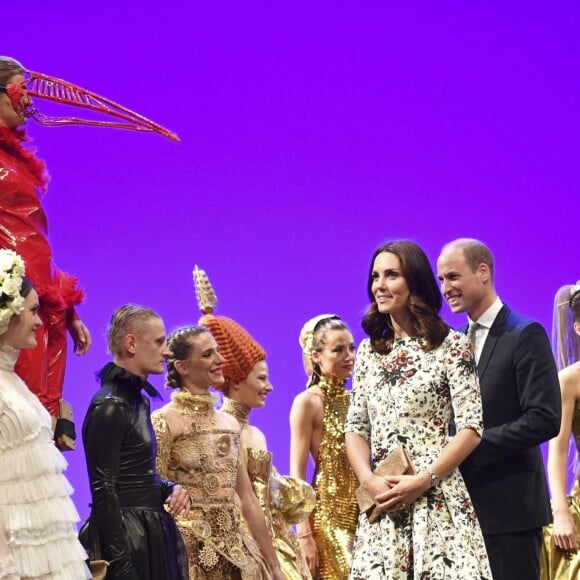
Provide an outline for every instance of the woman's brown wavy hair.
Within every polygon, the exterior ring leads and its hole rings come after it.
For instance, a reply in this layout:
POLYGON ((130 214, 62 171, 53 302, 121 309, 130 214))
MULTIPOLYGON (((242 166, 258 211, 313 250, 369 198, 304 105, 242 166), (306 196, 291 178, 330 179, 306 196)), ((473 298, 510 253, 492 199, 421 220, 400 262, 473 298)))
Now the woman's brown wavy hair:
POLYGON ((362 319, 362 328, 370 338, 372 349, 380 354, 387 354, 393 349, 394 333, 391 322, 390 315, 379 313, 372 291, 373 273, 375 258, 383 252, 388 252, 397 256, 400 260, 402 273, 409 287, 408 309, 411 315, 412 330, 415 336, 422 337, 425 341, 424 350, 429 351, 439 347, 449 332, 450 327, 443 321, 439 314, 442 306, 442 298, 437 281, 427 257, 423 250, 414 242, 407 240, 398 240, 383 244, 375 252, 371 260, 367 285, 367 294, 371 303, 362 319))

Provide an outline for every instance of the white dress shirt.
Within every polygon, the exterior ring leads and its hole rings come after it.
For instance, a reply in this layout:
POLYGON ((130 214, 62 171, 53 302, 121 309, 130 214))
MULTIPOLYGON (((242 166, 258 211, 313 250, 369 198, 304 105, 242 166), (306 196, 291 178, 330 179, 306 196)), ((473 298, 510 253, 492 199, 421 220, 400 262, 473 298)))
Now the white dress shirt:
POLYGON ((479 325, 475 332, 475 342, 474 353, 476 362, 478 363, 486 340, 490 329, 493 324, 503 305, 502 301, 498 297, 488 309, 474 322, 468 315, 468 320, 469 326, 475 322, 479 325))

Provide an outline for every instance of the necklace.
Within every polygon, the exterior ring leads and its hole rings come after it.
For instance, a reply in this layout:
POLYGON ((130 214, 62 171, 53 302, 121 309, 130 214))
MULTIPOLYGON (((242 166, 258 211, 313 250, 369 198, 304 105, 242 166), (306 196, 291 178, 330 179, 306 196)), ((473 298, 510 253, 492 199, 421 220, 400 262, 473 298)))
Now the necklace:
POLYGON ((249 425, 248 417, 251 410, 250 408, 228 397, 224 397, 224 401, 221 410, 233 416, 237 419, 240 424, 245 425, 249 425))

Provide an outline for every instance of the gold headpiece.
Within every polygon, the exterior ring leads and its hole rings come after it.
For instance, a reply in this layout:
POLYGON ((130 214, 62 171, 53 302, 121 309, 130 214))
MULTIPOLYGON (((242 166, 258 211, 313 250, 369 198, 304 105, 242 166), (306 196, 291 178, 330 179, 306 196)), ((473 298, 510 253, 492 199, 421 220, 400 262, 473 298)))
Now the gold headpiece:
POLYGON ((243 327, 230 318, 214 315, 213 311, 218 302, 212 286, 205 272, 194 266, 193 277, 198 304, 203 315, 199 320, 199 324, 207 328, 211 333, 218 344, 221 354, 224 358, 224 376, 226 380, 222 388, 227 388, 231 382, 238 382, 244 380, 249 374, 256 363, 266 359, 266 352, 243 327))

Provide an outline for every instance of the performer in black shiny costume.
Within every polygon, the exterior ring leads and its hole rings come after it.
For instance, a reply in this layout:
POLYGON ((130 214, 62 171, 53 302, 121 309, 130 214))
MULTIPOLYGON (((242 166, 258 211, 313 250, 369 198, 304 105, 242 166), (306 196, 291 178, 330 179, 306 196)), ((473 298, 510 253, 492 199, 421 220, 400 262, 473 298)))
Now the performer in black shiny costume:
POLYGON ((127 305, 116 310, 112 317, 108 335, 109 347, 115 360, 97 373, 102 385, 91 401, 83 426, 83 440, 92 495, 92 511, 88 523, 81 532, 81 539, 93 557, 110 561, 107 578, 129 580, 186 580, 188 576, 186 551, 172 517, 190 508, 189 497, 183 488, 158 476, 155 466, 156 442, 151 423, 149 398, 141 391, 158 398, 159 394, 147 380, 148 374, 162 374, 167 351, 163 322, 154 311, 141 306, 127 305), (95 544, 100 545, 100 554, 95 553, 95 544), (163 508, 164 503, 168 503, 170 514, 163 508))

